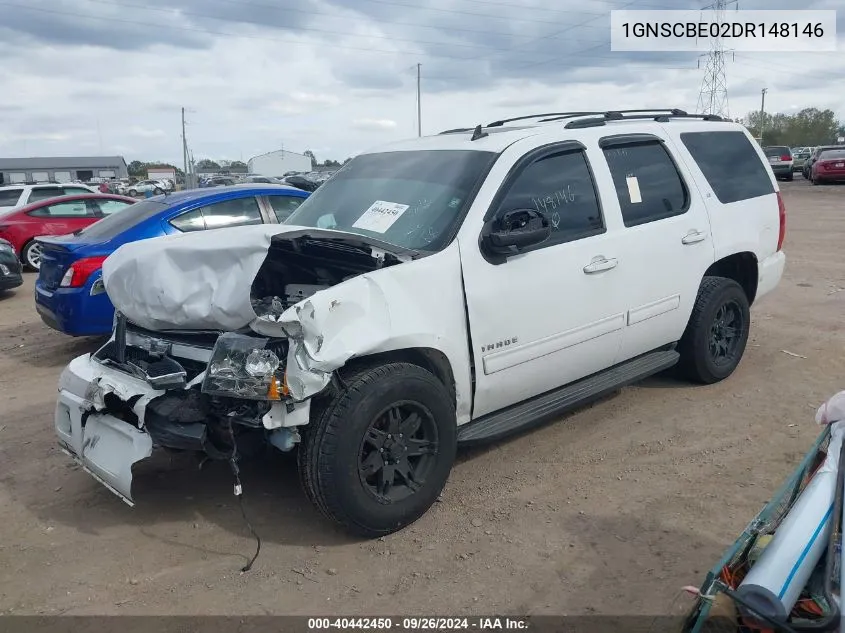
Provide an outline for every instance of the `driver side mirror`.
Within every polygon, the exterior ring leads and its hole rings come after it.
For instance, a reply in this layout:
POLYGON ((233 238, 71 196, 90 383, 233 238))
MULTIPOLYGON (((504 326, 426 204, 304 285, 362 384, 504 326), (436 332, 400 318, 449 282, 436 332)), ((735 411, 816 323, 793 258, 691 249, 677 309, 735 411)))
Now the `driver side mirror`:
POLYGON ((481 245, 483 250, 490 255, 499 256, 513 255, 526 248, 544 242, 551 234, 551 227, 547 218, 540 212, 534 209, 518 209, 507 211, 494 217, 486 224, 482 234, 481 245))

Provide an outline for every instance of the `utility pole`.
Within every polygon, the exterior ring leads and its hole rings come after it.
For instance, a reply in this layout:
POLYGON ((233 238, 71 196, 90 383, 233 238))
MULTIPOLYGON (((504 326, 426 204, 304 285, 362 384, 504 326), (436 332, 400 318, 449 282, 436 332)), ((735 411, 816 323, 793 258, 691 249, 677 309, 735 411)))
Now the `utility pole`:
POLYGON ((767 92, 767 88, 763 88, 761 92, 761 99, 760 122, 760 144, 763 145, 763 136, 765 124, 765 97, 767 92))
POLYGON ((421 64, 417 62, 417 106, 418 128, 418 137, 421 137, 421 74, 420 72, 421 68, 421 64))
POLYGON ((187 144, 186 139, 185 108, 183 106, 181 110, 182 120, 183 159, 184 179, 184 186, 186 189, 190 187, 187 144))

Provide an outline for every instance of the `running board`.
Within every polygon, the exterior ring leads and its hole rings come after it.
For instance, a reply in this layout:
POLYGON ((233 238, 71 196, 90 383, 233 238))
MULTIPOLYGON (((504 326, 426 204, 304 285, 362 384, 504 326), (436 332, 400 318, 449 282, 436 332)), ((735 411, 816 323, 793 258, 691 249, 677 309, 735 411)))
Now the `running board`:
POLYGON ((643 355, 576 382, 499 411, 487 415, 461 426, 458 430, 458 443, 473 443, 493 440, 539 424, 553 417, 600 398, 614 391, 671 367, 679 361, 679 354, 673 350, 662 350, 643 355))

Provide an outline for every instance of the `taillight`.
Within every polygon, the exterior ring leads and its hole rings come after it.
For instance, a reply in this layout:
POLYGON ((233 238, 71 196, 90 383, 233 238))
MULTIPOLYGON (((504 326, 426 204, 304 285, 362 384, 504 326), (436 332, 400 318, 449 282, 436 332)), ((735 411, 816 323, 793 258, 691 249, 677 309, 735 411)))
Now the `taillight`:
POLYGON ((70 288, 82 287, 93 273, 100 269, 107 256, 99 256, 97 257, 90 257, 81 259, 73 263, 66 271, 60 283, 60 287, 72 287, 70 288))
POLYGON ((787 161, 792 160, 792 157, 789 155, 782 155, 780 158, 781 161, 787 161))
POLYGON ((779 234, 777 246, 777 251, 781 251, 785 237, 786 221, 786 208, 782 197, 781 192, 777 192, 777 197, 779 213, 779 234))

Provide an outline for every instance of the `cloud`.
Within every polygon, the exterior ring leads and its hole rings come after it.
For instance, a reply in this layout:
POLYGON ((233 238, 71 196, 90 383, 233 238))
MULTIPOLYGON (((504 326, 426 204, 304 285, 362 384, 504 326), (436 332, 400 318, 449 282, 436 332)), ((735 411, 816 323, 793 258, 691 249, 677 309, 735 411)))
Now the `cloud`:
MULTIPOLYGON (((0 25, 0 110, 3 120, 0 155, 120 153, 127 159, 181 161, 181 109, 186 108, 187 140, 196 157, 243 159, 282 147, 295 151, 319 148, 318 157, 340 160, 375 145, 417 135, 416 74, 421 73, 423 134, 537 112, 632 107, 695 107, 704 73, 695 54, 610 52, 609 9, 626 5, 626 0, 62 0, 12 0, 0 25)), ((836 108, 845 117, 836 87, 845 81, 845 58, 817 53, 738 54, 725 56, 730 112, 739 116, 759 107, 760 88, 768 87, 766 106, 776 112, 811 106, 836 108)), ((636 0, 630 8, 698 8, 697 0, 636 0)), ((742 9, 795 9, 792 0, 744 0, 742 9)), ((832 8, 838 0, 815 0, 801 8, 832 8)), ((845 14, 839 12, 840 29, 845 30, 845 14)))
POLYGON ((371 119, 363 118, 354 120, 352 124, 355 128, 363 130, 394 130, 397 126, 396 121, 389 119, 371 119))

